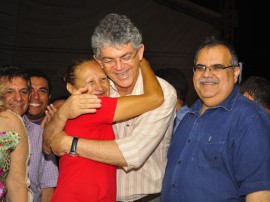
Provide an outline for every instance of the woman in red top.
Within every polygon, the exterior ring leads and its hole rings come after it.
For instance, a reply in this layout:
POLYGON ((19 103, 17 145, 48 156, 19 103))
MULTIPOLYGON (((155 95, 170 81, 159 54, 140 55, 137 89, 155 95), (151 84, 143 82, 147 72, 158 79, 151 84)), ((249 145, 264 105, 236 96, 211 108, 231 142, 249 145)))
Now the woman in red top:
MULTIPOLYGON (((133 96, 126 96, 118 98, 109 98, 109 82, 108 78, 98 62, 93 59, 88 59, 71 66, 65 75, 64 80, 66 82, 67 90, 72 94, 80 88, 87 86, 87 93, 95 94, 101 98, 102 102, 102 107, 98 109, 96 113, 82 115, 74 119, 68 120, 65 127, 65 131, 68 135, 92 139, 112 140, 115 138, 112 126, 113 122, 124 120, 134 117, 160 106, 163 102, 163 92, 156 78, 147 61, 144 58, 141 63, 141 70, 143 75, 144 89, 144 94, 133 96)), ((60 158, 59 175, 57 186, 51 201, 54 202, 73 202, 77 201, 84 202, 116 202, 116 168, 117 167, 81 157, 66 154, 60 158)))

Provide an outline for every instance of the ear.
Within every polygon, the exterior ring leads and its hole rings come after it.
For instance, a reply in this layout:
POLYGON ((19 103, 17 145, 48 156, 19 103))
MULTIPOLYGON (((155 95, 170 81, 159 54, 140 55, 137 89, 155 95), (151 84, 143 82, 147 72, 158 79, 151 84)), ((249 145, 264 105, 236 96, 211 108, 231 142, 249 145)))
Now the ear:
POLYGON ((102 62, 96 58, 95 54, 93 57, 97 62, 98 62, 102 69, 103 67, 104 69, 102 62))
POLYGON ((72 84, 68 83, 66 84, 66 88, 70 94, 74 94, 73 93, 76 89, 72 84))
POLYGON ((141 44, 139 49, 138 52, 139 60, 141 61, 143 57, 144 51, 144 46, 145 45, 141 44))
POLYGON ((254 101, 253 97, 247 92, 244 92, 243 95, 249 99, 254 101))
POLYGON ((233 68, 234 74, 234 82, 235 84, 238 80, 238 78, 240 74, 240 67, 238 66, 239 67, 235 67, 233 68))

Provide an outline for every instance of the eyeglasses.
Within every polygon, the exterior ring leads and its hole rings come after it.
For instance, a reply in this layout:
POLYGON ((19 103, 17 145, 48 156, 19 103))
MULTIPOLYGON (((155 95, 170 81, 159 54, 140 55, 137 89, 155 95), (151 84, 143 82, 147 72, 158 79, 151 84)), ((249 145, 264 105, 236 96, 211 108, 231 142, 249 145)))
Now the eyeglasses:
POLYGON ((96 60, 101 62, 103 66, 108 68, 112 67, 116 65, 118 61, 122 64, 127 64, 131 62, 132 62, 132 61, 136 56, 138 52, 138 50, 136 50, 135 54, 131 54, 123 55, 125 56, 118 58, 120 59, 114 58, 105 58, 101 60, 98 60, 94 55, 94 57, 96 60))
POLYGON ((216 73, 224 69, 234 67, 234 65, 226 66, 225 66, 221 64, 215 64, 208 67, 207 66, 198 64, 198 65, 193 66, 193 72, 196 73, 201 73, 206 71, 206 69, 210 69, 208 70, 212 72, 212 73, 216 73))

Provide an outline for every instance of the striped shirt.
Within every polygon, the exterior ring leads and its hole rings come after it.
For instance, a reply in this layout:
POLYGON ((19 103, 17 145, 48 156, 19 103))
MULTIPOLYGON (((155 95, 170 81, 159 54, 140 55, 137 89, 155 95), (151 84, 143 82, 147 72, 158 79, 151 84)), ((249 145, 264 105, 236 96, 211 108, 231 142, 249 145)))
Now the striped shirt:
POLYGON ((34 196, 34 202, 41 202, 41 190, 45 188, 51 188, 56 187, 58 176, 58 168, 56 163, 56 159, 54 154, 49 155, 45 155, 42 151, 42 143, 43 127, 40 126, 29 121, 26 115, 24 115, 23 120, 26 128, 29 134, 30 150, 29 174, 30 184, 30 188, 33 192, 34 196))
MULTIPOLYGON (((164 93, 164 103, 159 107, 151 111, 145 113, 133 119, 120 123, 114 124, 114 130, 116 137, 116 141, 128 165, 128 166, 122 169, 117 169, 117 201, 129 201, 141 198, 148 194, 160 193, 163 178, 167 161, 167 152, 170 142, 174 123, 176 104, 176 93, 174 88, 169 83, 162 79, 158 78, 164 93)), ((131 95, 138 95, 143 93, 143 84, 141 71, 131 95)), ((111 83, 111 97, 120 97, 113 83, 111 83)))

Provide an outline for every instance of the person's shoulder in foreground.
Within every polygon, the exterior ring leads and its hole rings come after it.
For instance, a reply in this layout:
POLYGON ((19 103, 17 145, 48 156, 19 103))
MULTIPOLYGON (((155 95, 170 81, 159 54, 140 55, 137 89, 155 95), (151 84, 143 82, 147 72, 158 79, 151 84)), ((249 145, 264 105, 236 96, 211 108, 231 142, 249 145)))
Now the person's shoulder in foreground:
POLYGON ((195 56, 193 71, 194 71, 193 80, 194 86, 199 98, 191 107, 190 111, 183 119, 180 123, 173 137, 168 153, 168 163, 166 168, 161 197, 161 202, 168 202, 172 201, 181 202, 206 201, 208 202, 225 201, 270 201, 270 123, 266 111, 260 106, 244 97, 241 93, 237 82, 240 71, 237 56, 233 48, 228 44, 215 38, 208 38, 199 48, 195 56))

